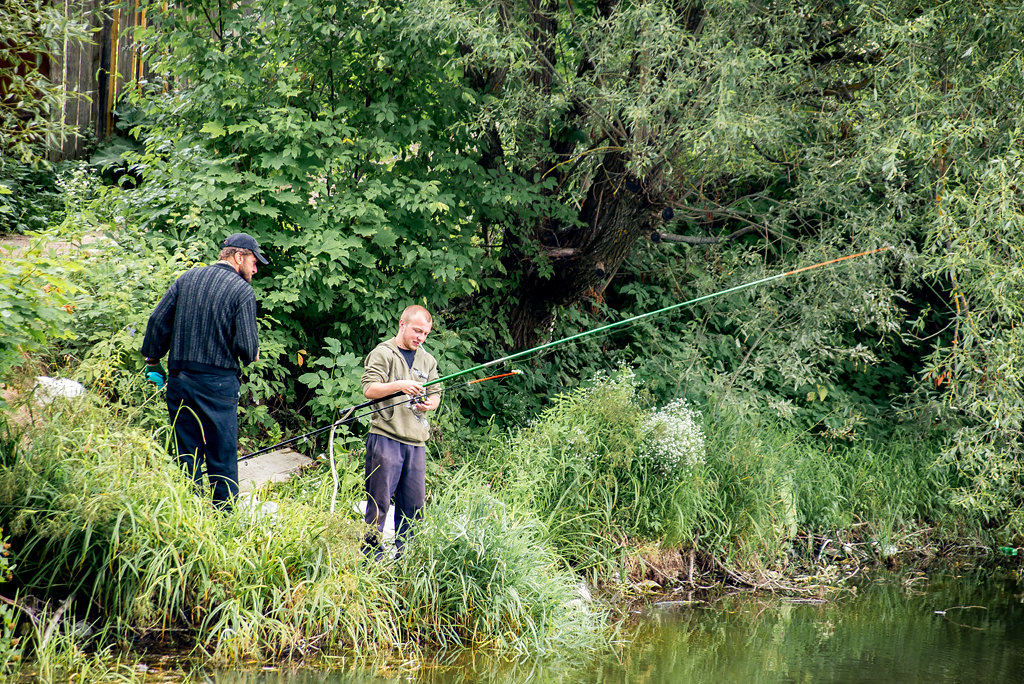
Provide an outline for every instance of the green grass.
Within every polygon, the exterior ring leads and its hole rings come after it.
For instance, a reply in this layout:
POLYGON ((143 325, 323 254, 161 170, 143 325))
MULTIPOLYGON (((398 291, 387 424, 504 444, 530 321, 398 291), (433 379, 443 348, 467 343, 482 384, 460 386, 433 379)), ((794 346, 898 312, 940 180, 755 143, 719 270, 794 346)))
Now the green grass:
MULTIPOLYGON (((484 472, 498 497, 534 511, 543 523, 546 537, 564 560, 576 570, 605 580, 616 575, 623 557, 646 543, 665 547, 696 546, 730 566, 760 570, 786 566, 797 536, 838 536, 882 546, 941 521, 945 534, 977 535, 980 521, 966 519, 950 505, 953 472, 936 462, 941 446, 937 441, 895 435, 888 443, 840 442, 793 430, 774 420, 721 408, 702 424, 703 440, 694 448, 691 436, 675 444, 652 428, 652 417, 667 414, 645 410, 635 381, 625 373, 556 399, 533 423, 502 440, 492 439, 469 460, 469 466, 484 472), (652 443, 669 451, 651 460, 652 443)), ((685 415, 659 423, 682 433, 693 433, 685 415)))
POLYGON ((499 500, 475 477, 464 470, 455 475, 447 487, 432 498, 410 544, 404 549, 396 569, 404 628, 412 641, 443 651, 468 647, 492 649, 516 657, 548 655, 597 645, 604 630, 606 614, 581 596, 577 577, 559 564, 556 554, 545 541, 545 531, 532 512, 519 510, 499 500))
POLYGON ((226 515, 199 498, 153 434, 132 426, 129 416, 92 396, 39 409, 25 434, 0 421, 0 524, 12 543, 13 588, 44 600, 51 611, 70 598, 69 614, 99 630, 90 639, 74 636, 70 618, 48 638, 30 638, 26 654, 54 672, 97 667, 83 655, 142 638, 190 649, 202 662, 218 664, 314 657, 422 658, 480 648, 514 659, 598 648, 607 643, 610 616, 597 605, 579 598, 579 572, 601 582, 624 581, 625 557, 643 547, 696 547, 731 568, 753 571, 782 568, 797 548, 798 535, 854 538, 884 546, 937 521, 956 533, 978 529, 950 507, 951 471, 936 464, 937 444, 895 439, 886 444, 825 442, 753 416, 720 411, 697 427, 688 413, 644 409, 632 378, 622 375, 559 398, 529 426, 508 435, 486 433, 465 453, 447 453, 445 468, 432 467, 424 519, 398 562, 365 563, 358 547, 365 528, 351 506, 362 497, 362 463, 341 456, 339 511, 329 513, 333 482, 323 466, 258 495, 279 505, 275 515, 259 516, 241 507, 226 515), (677 440, 666 429, 691 435, 677 440))
POLYGON ((701 499, 703 505, 679 523, 692 535, 699 534, 704 549, 740 564, 773 565, 792 542, 797 532, 821 535, 852 534, 886 541, 898 532, 916 531, 927 523, 941 521, 956 530, 977 532, 977 521, 962 520, 950 504, 951 471, 935 463, 941 445, 935 442, 895 438, 885 444, 864 442, 848 444, 830 442, 750 416, 731 415, 725 411, 705 427, 708 437, 707 460, 703 475, 707 481, 707 491, 701 499))
POLYGON ((664 539, 673 513, 675 492, 691 475, 692 469, 687 463, 676 463, 650 448, 652 438, 664 436, 652 425, 649 412, 640 404, 632 375, 620 374, 556 399, 535 421, 503 443, 495 442, 485 461, 499 497, 533 509, 544 524, 548 540, 575 569, 588 574, 608 574, 620 565, 622 556, 630 542, 664 539))
POLYGON ((461 647, 483 648, 517 657, 597 645, 606 626, 606 615, 577 599, 576 579, 541 542, 543 535, 534 519, 508 508, 469 483, 435 499, 402 565, 366 563, 358 549, 365 527, 350 505, 362 498, 360 464, 342 464, 339 512, 330 514, 331 478, 324 468, 258 495, 279 505, 276 514, 261 516, 241 507, 226 515, 192 493, 189 482, 150 435, 113 418, 101 403, 88 398, 73 405, 61 401, 36 414, 37 424, 22 439, 8 428, 0 429, 0 523, 10 535, 16 568, 14 579, 22 591, 55 605, 71 596, 76 615, 101 629, 94 639, 54 641, 28 655, 52 664, 67 662, 50 651, 86 648, 93 650, 143 638, 190 650, 204 662, 222 664, 304 657, 420 657, 461 647), (460 561, 475 544, 496 573, 482 577, 480 568, 460 561), (458 536, 453 515, 468 516, 474 536, 458 536))
POLYGON ((256 517, 242 510, 223 515, 192 493, 187 481, 150 436, 123 425, 113 426, 100 406, 66 406, 50 411, 44 429, 29 432, 29 444, 6 454, 0 466, 0 517, 10 532, 17 566, 15 577, 25 592, 54 600, 73 594, 87 618, 112 628, 114 638, 187 634, 194 648, 216 662, 230 662, 245 658, 273 658, 303 652, 348 653, 400 642, 393 594, 374 565, 363 565, 357 546, 362 524, 348 515, 329 515, 325 500, 282 503, 277 517, 256 517))

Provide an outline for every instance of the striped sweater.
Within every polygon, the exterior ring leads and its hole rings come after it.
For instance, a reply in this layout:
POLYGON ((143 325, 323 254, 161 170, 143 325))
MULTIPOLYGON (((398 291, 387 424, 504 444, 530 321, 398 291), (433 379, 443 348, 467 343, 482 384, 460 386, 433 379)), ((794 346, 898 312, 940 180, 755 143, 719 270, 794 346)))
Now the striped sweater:
POLYGON ((251 285, 228 264, 219 262, 209 266, 193 268, 182 275, 172 284, 149 318, 141 351, 146 358, 159 359, 169 352, 168 369, 237 374, 240 370, 239 361, 247 365, 255 359, 259 347, 256 318, 256 300, 251 285))

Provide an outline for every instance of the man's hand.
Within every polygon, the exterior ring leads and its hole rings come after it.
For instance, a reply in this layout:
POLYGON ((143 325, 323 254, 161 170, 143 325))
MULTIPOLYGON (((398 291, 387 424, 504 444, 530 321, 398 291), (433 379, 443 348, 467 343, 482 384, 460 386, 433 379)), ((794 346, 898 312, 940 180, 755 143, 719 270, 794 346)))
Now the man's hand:
POLYGON ((158 362, 154 364, 147 363, 145 371, 145 376, 147 381, 151 382, 157 386, 157 389, 161 389, 165 386, 166 380, 166 371, 162 365, 158 362))
POLYGON ((408 380, 401 381, 396 381, 392 383, 395 391, 399 391, 411 397, 422 397, 426 391, 422 384, 408 380))
POLYGON ((434 410, 439 406, 440 400, 440 391, 436 390, 432 392, 426 392, 421 395, 412 397, 409 402, 411 407, 417 411, 424 412, 434 410))
POLYGON ((422 384, 411 380, 401 380, 386 383, 376 382, 368 384, 364 390, 364 395, 368 399, 380 399, 395 394, 397 391, 413 398, 425 395, 426 391, 422 384))

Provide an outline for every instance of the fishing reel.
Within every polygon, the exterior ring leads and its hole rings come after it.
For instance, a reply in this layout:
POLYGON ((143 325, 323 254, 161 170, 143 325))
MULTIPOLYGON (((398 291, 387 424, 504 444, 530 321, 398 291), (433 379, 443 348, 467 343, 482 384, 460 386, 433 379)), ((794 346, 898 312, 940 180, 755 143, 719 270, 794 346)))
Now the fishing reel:
POLYGON ((429 426, 426 416, 426 395, 420 395, 422 396, 411 397, 406 406, 412 413, 415 418, 424 426, 429 426))

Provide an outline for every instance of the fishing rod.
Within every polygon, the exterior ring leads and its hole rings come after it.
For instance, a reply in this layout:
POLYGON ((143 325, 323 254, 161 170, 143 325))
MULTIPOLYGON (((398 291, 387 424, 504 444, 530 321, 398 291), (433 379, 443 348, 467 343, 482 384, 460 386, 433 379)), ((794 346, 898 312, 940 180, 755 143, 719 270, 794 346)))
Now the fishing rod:
MULTIPOLYGON (((291 444, 367 417, 388 409, 407 404, 405 400, 377 408, 357 415, 353 415, 355 411, 397 396, 407 396, 400 391, 381 398, 363 403, 352 407, 346 410, 343 418, 335 422, 242 456, 238 458, 239 462, 248 460, 286 445, 291 444)), ((511 371, 469 381, 464 383, 427 392, 420 399, 445 393, 443 392, 465 389, 474 384, 521 374, 521 370, 516 369, 511 371)))
POLYGON ((459 371, 424 384, 424 387, 443 382, 496 365, 530 356, 544 350, 586 337, 631 324, 640 320, 704 301, 736 292, 800 273, 888 250, 889 246, 874 249, 830 260, 788 271, 671 305, 557 340, 480 364, 465 370, 459 371))
MULTIPOLYGON (((838 263, 890 250, 889 245, 879 248, 845 256, 773 275, 671 305, 537 346, 480 364, 464 370, 453 373, 423 384, 426 387, 442 383, 500 364, 528 357, 545 350, 580 339, 625 326, 641 320, 714 298, 737 292, 790 276, 838 263)), ((339 421, 241 457, 239 460, 244 460, 263 454, 277 448, 326 431, 344 423, 339 421)), ((403 395, 400 391, 387 396, 361 403, 349 409, 343 421, 350 421, 352 412, 403 395)), ((510 374, 501 374, 469 382, 465 385, 506 376, 510 374)), ((456 386, 452 389, 458 389, 464 386, 456 386)))

